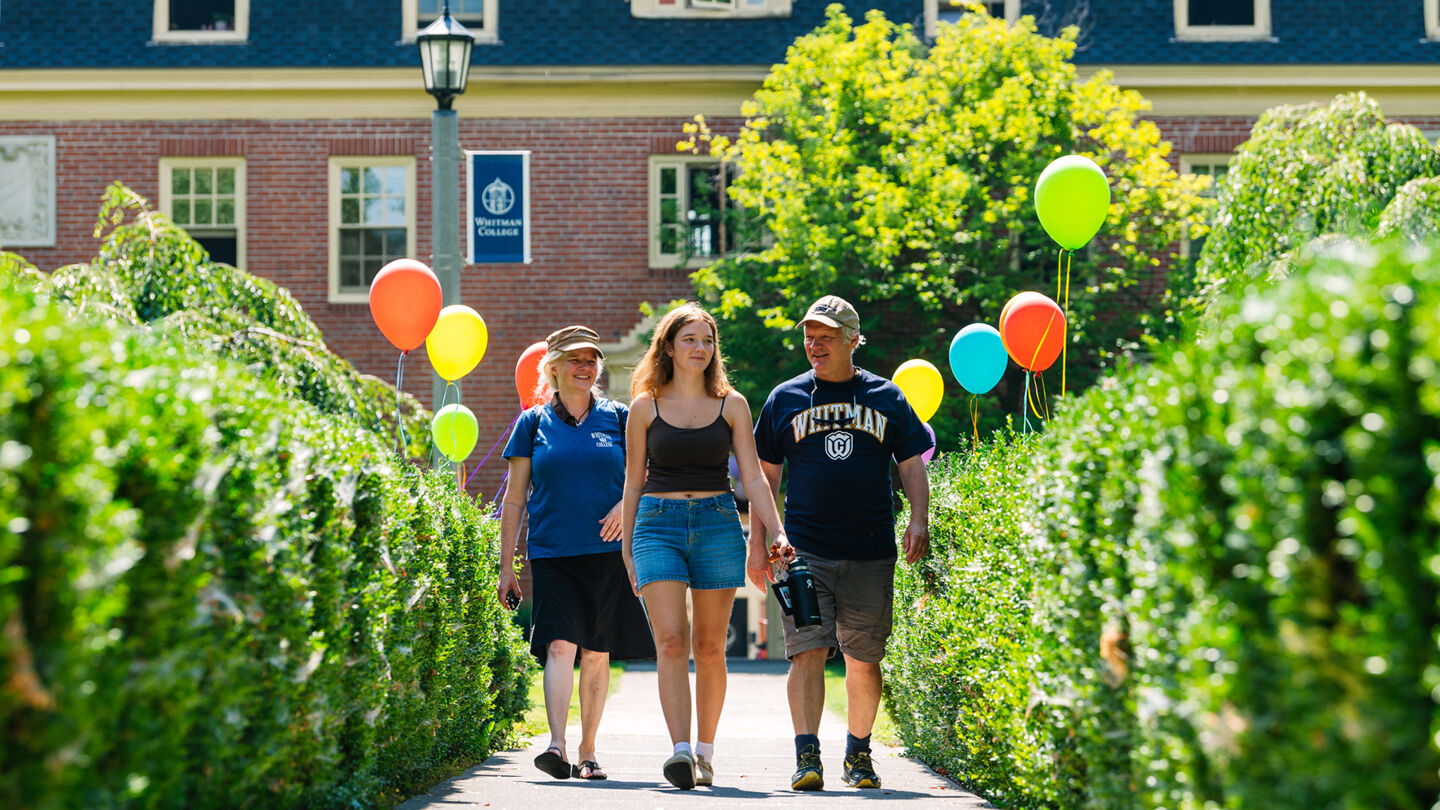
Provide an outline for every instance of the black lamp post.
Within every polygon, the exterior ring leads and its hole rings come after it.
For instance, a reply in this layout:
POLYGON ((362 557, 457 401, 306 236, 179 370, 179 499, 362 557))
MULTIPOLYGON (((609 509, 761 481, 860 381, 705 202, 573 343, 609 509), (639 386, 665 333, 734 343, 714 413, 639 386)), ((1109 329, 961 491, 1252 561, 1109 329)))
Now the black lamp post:
MULTIPOLYGON (((454 97, 465 92, 474 38, 465 27, 451 17, 447 0, 444 4, 441 17, 425 28, 417 37, 426 91, 436 97, 437 107, 432 116, 432 215, 433 265, 441 286, 444 306, 461 303, 459 228, 459 155, 457 114, 451 107, 454 97)), ((432 408, 439 408, 446 383, 436 373, 432 389, 432 408)))

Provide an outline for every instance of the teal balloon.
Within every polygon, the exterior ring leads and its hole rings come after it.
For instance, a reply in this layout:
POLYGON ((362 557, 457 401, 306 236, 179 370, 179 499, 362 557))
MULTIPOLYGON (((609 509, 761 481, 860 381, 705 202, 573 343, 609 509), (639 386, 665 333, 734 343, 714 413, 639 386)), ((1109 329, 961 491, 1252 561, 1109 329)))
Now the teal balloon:
POLYGON ((468 457, 473 450, 478 440, 478 423, 472 411, 459 403, 446 406, 437 411, 432 419, 431 425, 432 437, 436 446, 447 459, 453 462, 461 461, 468 457))
POLYGON ((952 340, 949 352, 949 360, 952 372, 958 383, 970 393, 978 395, 987 393, 998 383, 1007 368, 1008 356, 999 332, 989 324, 977 323, 965 327, 958 332, 952 340))
POLYGON ((1065 249, 1077 250, 1086 245, 1105 221, 1111 199, 1108 181, 1100 167, 1088 158, 1078 155, 1068 155, 1055 160, 1042 172, 1036 184, 1035 205, 1040 222, 1052 239, 1065 249))

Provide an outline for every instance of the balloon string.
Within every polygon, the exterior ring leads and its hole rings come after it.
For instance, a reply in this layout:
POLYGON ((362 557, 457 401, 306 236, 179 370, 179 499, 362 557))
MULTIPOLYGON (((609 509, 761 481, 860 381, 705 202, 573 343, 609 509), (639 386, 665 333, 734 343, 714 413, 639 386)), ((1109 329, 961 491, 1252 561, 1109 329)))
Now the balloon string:
MULTIPOLYGON (((1073 251, 1069 251, 1066 256, 1065 273, 1064 302, 1062 312, 1068 325, 1069 317, 1068 300, 1069 294, 1071 263, 1073 256, 1073 251)), ((1069 330, 1067 328, 1066 339, 1062 341, 1062 385, 1060 396, 1063 400, 1065 395, 1066 383, 1066 372, 1069 330)))
POLYGON ((1031 375, 1027 374, 1027 384, 1026 399, 1031 409, 1039 420, 1045 418, 1037 408, 1035 403, 1040 395, 1039 390, 1035 391, 1035 397, 1031 398, 1031 388, 1038 387, 1039 381, 1039 374, 1035 374, 1033 379, 1037 382, 1035 386, 1031 386, 1031 375))
MULTIPOLYGON (((452 381, 447 380, 446 385, 442 392, 442 399, 439 406, 435 409, 436 413, 442 410, 448 402, 450 388, 455 386, 457 394, 457 405, 459 398, 459 393, 458 386, 452 381)), ((451 463, 448 455, 440 451, 432 430, 432 436, 431 447, 447 463, 451 463)), ((454 433, 453 416, 452 417, 450 426, 451 430, 452 447, 456 446, 454 433)), ((439 470, 441 465, 437 463, 435 469, 439 470)))
POLYGON ((1031 428, 1028 418, 1028 412, 1026 407, 1029 403, 1029 398, 1030 380, 1031 372, 1027 369, 1025 373, 1025 383, 1024 400, 1022 403, 1022 414, 1024 430, 1025 433, 1030 432, 1031 428))
POLYGON ((973 447, 978 451, 978 396, 973 394, 970 396, 970 405, 969 409, 972 417, 972 421, 973 447))
POLYGON ((502 475, 502 477, 499 485, 497 489, 497 493, 492 503, 494 507, 491 517, 497 519, 501 517, 503 506, 502 500, 508 483, 508 467, 502 475))
POLYGON ((396 417, 398 430, 396 452, 397 457, 403 455, 406 445, 403 418, 401 409, 403 386, 403 362, 409 351, 401 351, 397 362, 396 389, 397 393, 396 404, 396 417))
POLYGON ((1033 368, 1038 358, 1038 353, 1044 344, 1046 338, 1054 323, 1053 313, 1048 321, 1040 339, 1036 344, 1035 350, 1032 354, 1032 359, 1029 367, 1033 368))
POLYGON ((489 459, 491 455, 518 422, 518 420, 523 414, 525 410, 521 410, 492 446, 480 463, 476 465, 470 474, 466 479, 462 488, 468 487, 469 481, 474 475, 489 459))
POLYGON ((1048 407, 1048 394, 1044 382, 1043 373, 1037 373, 1034 378, 1037 390, 1037 397, 1040 403, 1043 413, 1043 418, 1048 420, 1051 416, 1048 407))

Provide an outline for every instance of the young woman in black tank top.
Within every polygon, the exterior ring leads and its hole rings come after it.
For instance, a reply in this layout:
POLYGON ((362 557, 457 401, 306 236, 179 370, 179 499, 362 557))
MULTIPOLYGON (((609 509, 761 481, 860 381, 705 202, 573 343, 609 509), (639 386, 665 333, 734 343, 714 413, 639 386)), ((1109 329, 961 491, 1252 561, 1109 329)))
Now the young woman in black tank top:
MULTIPOLYGON (((751 511, 772 534, 785 537, 773 493, 758 464, 748 403, 726 380, 714 318, 697 306, 689 303, 667 314, 657 327, 651 346, 635 369, 628 426, 622 521, 622 554, 634 589, 644 600, 657 652, 660 701, 675 752, 661 769, 669 782, 682 790, 713 783, 713 744, 726 690, 725 640, 736 589, 744 584, 747 551, 728 478, 728 457, 734 452, 744 487, 751 496, 751 511), (691 699, 689 659, 694 651, 697 743, 692 749, 690 735, 691 699), (686 613, 687 587, 693 604, 693 625, 686 613)), ((756 531, 748 553, 765 557, 764 531, 756 531)))

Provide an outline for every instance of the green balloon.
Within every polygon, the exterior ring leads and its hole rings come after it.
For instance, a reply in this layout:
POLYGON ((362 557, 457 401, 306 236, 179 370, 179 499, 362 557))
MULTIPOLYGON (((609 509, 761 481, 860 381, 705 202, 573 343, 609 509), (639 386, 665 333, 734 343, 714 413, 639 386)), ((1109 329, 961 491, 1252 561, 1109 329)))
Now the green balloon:
POLYGON ((1107 216, 1111 197, 1107 178, 1099 166, 1085 156, 1068 155, 1055 160, 1043 171, 1036 184, 1035 203, 1040 222, 1046 231, 1063 249, 1076 250, 1086 245, 1098 231, 1107 216))
POLYGON ((461 461, 470 455, 478 441, 478 423, 472 411, 460 404, 451 404, 440 409, 434 416, 431 423, 432 436, 436 446, 447 459, 453 462, 461 461))

